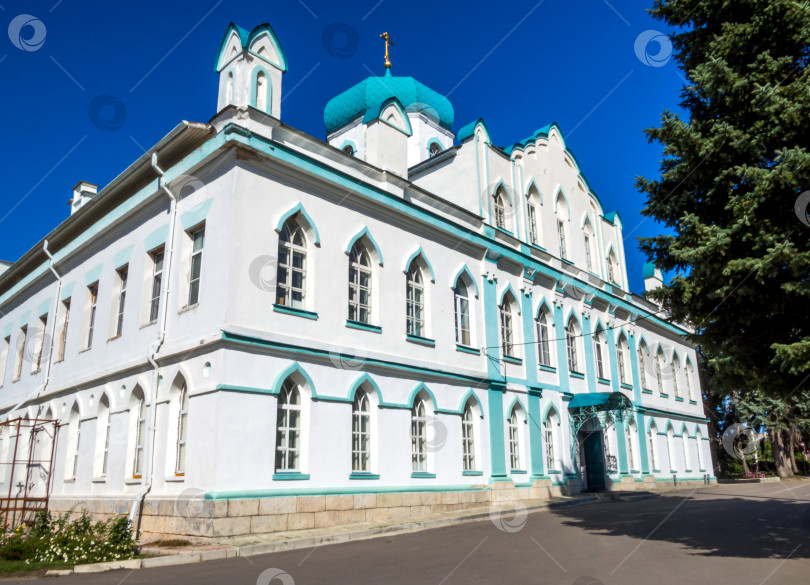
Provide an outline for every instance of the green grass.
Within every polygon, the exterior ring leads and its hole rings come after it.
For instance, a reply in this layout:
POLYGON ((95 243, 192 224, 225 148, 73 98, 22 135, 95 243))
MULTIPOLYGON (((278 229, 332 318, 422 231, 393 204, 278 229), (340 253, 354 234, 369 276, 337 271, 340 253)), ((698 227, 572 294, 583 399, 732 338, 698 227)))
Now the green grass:
POLYGON ((53 569, 64 569, 73 568, 72 564, 61 563, 37 562, 26 563, 25 561, 19 560, 12 561, 0 559, 0 574, 6 575, 12 573, 43 571, 53 569))

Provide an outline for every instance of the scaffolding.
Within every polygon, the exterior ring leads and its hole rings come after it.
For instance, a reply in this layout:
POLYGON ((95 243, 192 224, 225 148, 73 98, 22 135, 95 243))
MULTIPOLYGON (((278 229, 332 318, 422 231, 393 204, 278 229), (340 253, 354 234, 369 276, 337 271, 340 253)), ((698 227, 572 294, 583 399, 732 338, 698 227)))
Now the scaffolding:
POLYGON ((53 458, 56 446, 56 439, 60 423, 56 420, 36 418, 30 419, 26 417, 7 420, 0 423, 0 477, 8 486, 7 495, 2 495, 2 484, 0 484, 0 527, 13 529, 19 526, 32 524, 38 511, 47 509, 52 485, 53 458))

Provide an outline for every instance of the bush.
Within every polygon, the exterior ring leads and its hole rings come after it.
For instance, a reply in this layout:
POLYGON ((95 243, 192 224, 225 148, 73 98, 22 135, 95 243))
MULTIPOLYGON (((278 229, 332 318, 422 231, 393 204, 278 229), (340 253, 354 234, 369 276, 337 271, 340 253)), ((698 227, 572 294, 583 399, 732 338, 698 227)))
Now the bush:
POLYGON ((85 510, 77 518, 70 512, 60 516, 54 516, 46 511, 41 511, 37 515, 31 530, 26 534, 19 528, 13 532, 0 535, 0 558, 7 560, 24 560, 28 562, 59 562, 80 564, 128 559, 138 554, 128 517, 122 516, 93 523, 85 510))

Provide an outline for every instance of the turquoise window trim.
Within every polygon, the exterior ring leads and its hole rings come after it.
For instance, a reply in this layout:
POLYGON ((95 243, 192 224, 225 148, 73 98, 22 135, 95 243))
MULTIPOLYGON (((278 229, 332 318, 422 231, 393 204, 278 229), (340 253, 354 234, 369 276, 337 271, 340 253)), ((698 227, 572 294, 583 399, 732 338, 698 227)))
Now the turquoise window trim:
POLYGON ((609 379, 601 378, 597 377, 597 381, 599 384, 610 385, 610 383, 611 383, 609 379))
POLYGON ((362 238, 365 237, 369 240, 377 254, 379 259, 379 265, 383 267, 384 263, 383 256, 380 248, 375 239, 374 239, 367 226, 364 226, 360 231, 350 239, 345 249, 345 252, 348 256, 351 252, 351 250, 355 243, 362 238))
POLYGON ((244 393, 275 395, 278 393, 271 389, 252 387, 224 384, 218 384, 214 389, 221 391, 244 393))
POLYGON ((495 230, 510 236, 511 237, 516 237, 514 233, 511 231, 501 227, 495 227, 495 230))
POLYGON ((646 389, 642 389, 642 393, 651 395, 653 394, 652 390, 646 389))
POLYGON ((462 473, 463 476, 482 476, 483 472, 482 471, 470 470, 464 470, 462 473))
POLYGON ((272 477, 273 481, 287 481, 306 480, 310 480, 310 475, 296 472, 278 472, 274 473, 272 477))
POLYGON ((427 394, 431 401, 435 413, 440 412, 435 395, 424 382, 419 382, 411 391, 408 398, 407 405, 408 408, 412 408, 417 396, 421 391, 427 394))
POLYGON ((149 252, 161 246, 164 246, 168 237, 169 226, 167 224, 157 228, 150 233, 143 241, 145 250, 149 252))
POLYGON ((314 243, 316 246, 320 246, 320 238, 318 230, 315 223, 305 209, 302 203, 300 201, 280 217, 275 230, 278 233, 280 233, 285 222, 290 218, 299 213, 303 216, 312 230, 314 237, 314 243))
POLYGON ((276 312, 294 316, 301 317, 312 320, 318 320, 318 313, 295 308, 277 304, 273 304, 273 311, 276 312))
POLYGON ((450 284, 451 288, 454 288, 456 283, 461 275, 466 273, 467 277, 472 283, 475 290, 475 297, 478 298, 479 296, 479 290, 478 285, 475 278, 470 270, 465 263, 461 268, 457 271, 450 284))
POLYGON ((285 380, 292 374, 296 373, 303 377, 307 384, 308 384, 312 399, 316 399, 318 397, 315 386, 311 378, 304 368, 303 368, 296 360, 278 374, 272 386, 273 392, 274 394, 278 394, 285 380))
POLYGON ((524 475, 528 473, 527 470, 520 470, 512 469, 511 471, 510 469, 510 474, 524 475))
POLYGON ((502 358, 504 362, 509 363, 515 365, 522 365, 524 361, 520 358, 515 357, 506 355, 505 354, 502 358))
POLYGON ((301 488, 279 489, 275 488, 269 489, 245 490, 217 491, 206 492, 203 497, 206 500, 250 499, 279 497, 321 495, 352 495, 390 493, 404 493, 428 491, 432 492, 455 491, 490 491, 490 486, 473 486, 468 484, 446 485, 433 485, 427 484, 399 486, 380 486, 358 487, 356 484, 350 487, 340 488, 301 488))
POLYGON ((31 315, 30 311, 27 311, 22 314, 20 318, 19 325, 20 328, 28 325, 30 321, 31 315))
POLYGON ((50 312, 52 305, 53 300, 50 298, 44 300, 39 304, 38 308, 37 315, 40 316, 44 315, 50 312))
POLYGON ((690 400, 687 402, 691 405, 696 405, 697 403, 696 401, 690 400))
POLYGON ((87 287, 98 282, 100 278, 103 268, 103 264, 99 264, 86 272, 85 275, 85 283, 87 287))
POLYGON ((349 480, 376 480, 380 479, 380 475, 372 473, 364 472, 352 472, 349 476, 349 480))
POLYGON ((410 334, 406 334, 406 341, 429 347, 435 347, 435 340, 415 335, 410 334))
POLYGON ((556 368, 552 366, 542 365, 544 364, 539 364, 539 370, 552 373, 556 373, 556 368))
POLYGON ((384 403, 381 390, 376 382, 368 373, 363 373, 353 382, 349 388, 347 395, 347 401, 353 402, 357 391, 362 385, 366 385, 372 388, 376 393, 379 405, 383 405, 384 403))
POLYGON ((575 264, 574 262, 569 260, 566 258, 560 258, 561 262, 571 266, 575 266, 575 264))
POLYGON ((435 473, 423 472, 417 472, 415 471, 411 473, 411 478, 422 479, 433 479, 437 478, 435 473))
POLYGON ((534 244, 528 243, 529 248, 541 251, 545 253, 548 253, 547 249, 541 246, 534 244))
POLYGON ((456 344, 456 351, 467 353, 475 355, 480 355, 480 350, 470 347, 459 344, 456 344))
POLYGON ((625 383, 620 383, 620 388, 631 391, 634 389, 632 385, 625 383))
POLYGON ((404 267, 403 271, 406 275, 412 262, 416 257, 421 256, 422 260, 427 267, 430 273, 430 280, 435 283, 435 274, 432 266, 423 250, 420 245, 419 248, 410 255, 406 261, 404 267))
POLYGON ((479 414, 482 419, 484 418, 484 412, 482 404, 480 400, 473 389, 471 387, 465 394, 460 401, 459 406, 455 414, 462 415, 465 406, 471 398, 476 404, 479 410, 479 414))
POLYGON ((356 156, 357 152, 357 147, 355 143, 353 141, 349 140, 344 140, 340 147, 339 146, 339 150, 343 151, 349 145, 352 149, 352 156, 356 156))
POLYGON ((75 282, 70 282, 70 283, 63 285, 60 292, 60 301, 63 301, 72 297, 73 291, 75 286, 75 282))
POLYGON ((549 475, 561 475, 562 473, 562 471, 558 470, 548 470, 546 473, 549 475))
POLYGON ((346 320, 345 326, 349 328, 376 333, 379 334, 382 332, 382 328, 378 326, 372 325, 358 321, 347 319, 346 320))
POLYGON ((181 223, 183 231, 187 231, 195 227, 204 222, 213 204, 213 197, 199 203, 184 213, 181 214, 181 223))
POLYGON ((426 149, 429 155, 431 147, 434 144, 438 145, 440 149, 440 153, 444 151, 445 149, 441 142, 437 139, 434 137, 431 137, 428 141, 427 140, 426 149))
POLYGON ((125 265, 129 263, 134 246, 131 245, 124 248, 114 255, 113 260, 113 268, 118 269, 125 265))
POLYGON ((684 399, 681 397, 675 397, 675 401, 678 402, 684 402, 684 399))
POLYGON ((569 371, 569 376, 573 378, 582 379, 586 378, 584 377, 586 376, 582 373, 574 371, 569 371))

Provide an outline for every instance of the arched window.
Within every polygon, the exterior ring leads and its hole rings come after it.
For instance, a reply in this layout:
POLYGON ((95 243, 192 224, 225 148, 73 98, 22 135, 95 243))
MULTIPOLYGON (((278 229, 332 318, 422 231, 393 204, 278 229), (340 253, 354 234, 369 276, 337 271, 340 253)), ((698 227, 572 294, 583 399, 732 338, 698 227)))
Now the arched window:
POLYGON ((682 433, 682 442, 683 452, 685 471, 691 471, 691 458, 689 453, 688 434, 686 428, 683 428, 682 433))
POLYGON ((695 401, 695 397, 692 384, 693 368, 690 360, 687 357, 685 372, 685 382, 687 393, 688 399, 691 401, 695 401))
POLYGON ((551 340, 551 318, 546 307, 542 307, 539 312, 536 321, 538 348, 538 360, 540 365, 547 366, 552 366, 552 356, 550 340, 551 340))
POLYGON ((306 292, 306 276, 307 266, 306 261, 307 251, 305 233, 294 217, 285 222, 279 235, 276 304, 305 310, 306 292))
POLYGON ((564 259, 568 259, 567 246, 566 224, 569 218, 567 204, 561 194, 559 194, 556 201, 557 219, 557 226, 560 254, 560 258, 564 259))
POLYGON ((664 387, 663 376, 663 372, 665 365, 665 359, 662 349, 661 351, 660 347, 656 355, 655 364, 655 370, 659 394, 665 394, 664 387))
POLYGON ((493 196, 494 202, 494 214, 496 227, 506 229, 506 225, 505 196, 500 188, 499 188, 493 196))
POLYGON ((549 412, 543 424, 543 437, 545 449, 545 459, 546 471, 558 469, 556 457, 555 440, 556 430, 559 425, 559 418, 556 412, 552 408, 549 412))
POLYGON ((134 429, 135 435, 133 465, 132 477, 140 478, 143 472, 144 456, 144 450, 146 435, 146 429, 147 407, 144 397, 137 388, 133 393, 135 422, 134 429))
MULTIPOLYGON (((68 451, 67 468, 68 472, 65 477, 68 479, 74 479, 77 477, 81 440, 81 426, 80 413, 77 404, 74 404, 71 410, 69 418, 68 427, 69 446, 68 451)), ((20 433, 24 432, 21 429, 20 433)))
POLYGON ((473 408, 471 401, 468 401, 465 405, 462 417, 462 439, 463 471, 472 471, 476 469, 475 450, 475 422, 473 408))
POLYGON ((630 470, 633 471, 639 469, 636 458, 637 449, 636 449, 638 437, 637 428, 635 421, 636 420, 630 419, 625 429, 626 440, 627 446, 628 462, 630 470))
POLYGON ((575 319, 571 317, 566 328, 566 345, 569 369, 569 371, 575 372, 579 372, 579 355, 577 338, 579 337, 580 332, 579 327, 575 319))
POLYGON ((650 426, 648 433, 649 451, 649 455, 651 471, 657 470, 657 429, 654 421, 650 426))
POLYGON ((188 425, 189 397, 186 383, 184 381, 180 387, 177 432, 175 475, 184 475, 185 471, 188 425))
POLYGON ((441 145, 435 142, 434 142, 430 144, 429 149, 429 158, 431 158, 441 153, 442 149, 441 145))
POLYGON ((426 398, 421 394, 416 397, 411 413, 411 434, 412 456, 412 471, 419 472, 428 472, 427 434, 427 425, 426 398))
POLYGON ((667 452, 668 460, 671 472, 675 472, 677 468, 675 460, 674 439, 674 431, 670 425, 667 431, 666 439, 667 443, 667 452))
POLYGON ((620 384, 630 384, 631 382, 629 375, 628 377, 629 367, 629 348, 626 337, 621 333, 617 345, 617 363, 619 371, 620 384))
POLYGON ((595 241, 594 232, 591 224, 590 219, 586 219, 585 223, 583 227, 584 245, 586 265, 586 269, 590 272, 595 273, 593 259, 595 256, 593 247, 595 241))
POLYGON ((370 403, 368 393, 362 390, 358 390, 353 401, 352 414, 352 471, 357 472, 367 472, 371 471, 371 420, 370 403))
POLYGON ((515 357, 514 318, 512 302, 509 294, 504 295, 500 308, 501 340, 502 351, 504 356, 515 357))
POLYGON ((470 346, 472 342, 471 337, 470 314, 469 287, 466 281, 466 275, 460 275, 456 281, 454 288, 455 335, 456 343, 465 346, 470 346))
POLYGON ((293 380, 288 378, 282 386, 277 403, 277 422, 275 471, 300 471, 302 416, 301 391, 293 380))
POLYGON ((425 337, 424 307, 424 288, 422 272, 417 264, 416 260, 412 261, 407 273, 406 282, 406 330, 408 334, 421 337, 425 337))
POLYGON ((516 404, 512 409, 508 422, 509 442, 510 465, 512 470, 521 470, 521 429, 522 419, 520 407, 516 404))
POLYGON ((536 245, 540 245, 540 237, 538 212, 540 200, 539 193, 535 185, 532 183, 527 195, 527 210, 528 238, 530 243, 536 245))
POLYGON ((256 108, 264 112, 267 112, 267 77, 265 73, 260 71, 257 75, 256 82, 256 94, 255 98, 256 108))
POLYGON ((593 337, 594 341, 594 350, 596 365, 596 373, 598 378, 604 379, 608 378, 608 366, 606 362, 608 358, 607 348, 604 329, 598 324, 593 337))
POLYGON ((695 436, 696 440, 697 453, 700 472, 705 470, 702 448, 702 435, 699 429, 698 429, 695 436))
POLYGON ((234 93, 234 77, 232 72, 229 72, 226 79, 225 98, 225 104, 229 105, 233 103, 234 93))
POLYGON ((640 381, 642 389, 647 389, 646 369, 649 356, 649 352, 645 342, 641 341, 637 349, 637 355, 640 381))
POLYGON ((609 282, 620 286, 619 275, 619 268, 617 259, 615 254, 613 250, 611 249, 606 259, 606 263, 608 274, 608 278, 609 282))
POLYGON ((347 145, 342 148, 342 152, 343 152, 348 155, 353 156, 354 156, 355 153, 354 149, 351 145, 347 145))
POLYGON ((672 384, 674 396, 677 398, 681 398, 680 390, 678 382, 678 378, 680 374, 680 363, 677 354, 673 353, 673 357, 671 362, 672 384))
POLYGON ((371 261, 369 253, 361 243, 357 241, 351 249, 349 261, 349 319, 367 324, 371 322, 371 292, 372 280, 371 261))
POLYGON ((99 402, 99 409, 96 426, 96 447, 95 451, 93 477, 106 477, 108 466, 111 429, 111 417, 109 401, 106 395, 103 395, 99 402))

